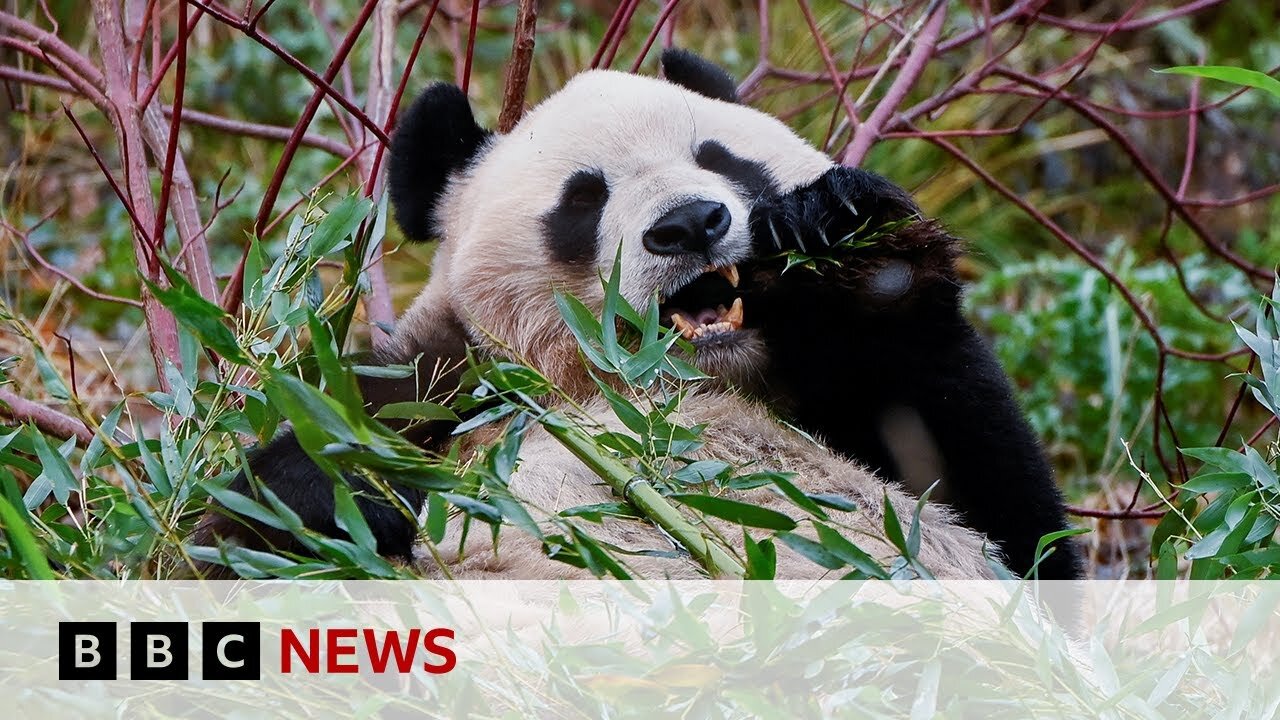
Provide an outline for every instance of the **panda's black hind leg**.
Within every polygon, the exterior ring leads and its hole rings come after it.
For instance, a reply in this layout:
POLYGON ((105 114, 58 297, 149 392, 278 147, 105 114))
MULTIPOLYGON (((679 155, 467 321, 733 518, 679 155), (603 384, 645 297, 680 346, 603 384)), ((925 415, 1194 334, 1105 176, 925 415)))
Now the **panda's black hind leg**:
MULTIPOLYGON (((757 204, 751 219, 756 256, 744 275, 747 315, 755 317, 770 349, 769 396, 775 407, 802 427, 824 438, 831 447, 870 466, 888 479, 928 486, 941 474, 944 498, 966 522, 999 545, 1008 567, 1019 575, 1030 571, 1041 536, 1068 527, 1064 505, 1047 460, 1014 399, 1010 383, 990 348, 962 315, 960 285, 953 266, 960 244, 937 223, 923 218, 907 193, 881 177, 856 169, 837 167, 806 187, 757 204), (906 440, 892 436, 896 419, 906 416, 921 430, 906 440), (814 259, 808 264, 783 270, 798 255, 814 259), (912 473, 930 473, 929 478, 906 477, 912 473)), ((1081 577, 1080 559, 1071 543, 1062 541, 1038 569, 1041 578, 1070 579, 1081 577)))

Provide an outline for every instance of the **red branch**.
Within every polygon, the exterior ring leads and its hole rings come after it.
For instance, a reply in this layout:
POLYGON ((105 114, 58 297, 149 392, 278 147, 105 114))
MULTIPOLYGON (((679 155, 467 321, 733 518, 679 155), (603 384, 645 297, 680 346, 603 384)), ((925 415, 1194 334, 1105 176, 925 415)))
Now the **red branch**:
POLYGON ((938 2, 932 10, 899 74, 867 120, 857 127, 852 141, 841 159, 842 164, 849 166, 859 165, 903 99, 919 78, 934 53, 946 16, 946 2, 938 2))
POLYGON ((55 437, 65 439, 73 437, 86 446, 91 442, 94 436, 92 431, 81 421, 44 405, 26 399, 7 389, 0 388, 0 412, 19 422, 32 422, 39 430, 55 437))
MULTIPOLYGON (((513 39, 511 58, 508 64, 503 101, 499 116, 498 129, 499 133, 507 133, 515 125, 523 114, 526 95, 536 37, 537 9, 537 0, 519 0, 518 14, 513 39)), ((671 0, 668 7, 674 6, 676 0, 671 0)))
MULTIPOLYGON (((377 4, 378 0, 365 0, 359 15, 326 69, 312 96, 303 110, 291 136, 288 140, 260 205, 254 228, 255 235, 261 237, 284 181, 284 177, 294 157, 306 130, 337 75, 377 4)), ((385 133, 374 125, 373 129, 383 142, 387 142, 385 133)), ((246 33, 251 32, 251 28, 246 28, 246 33)))

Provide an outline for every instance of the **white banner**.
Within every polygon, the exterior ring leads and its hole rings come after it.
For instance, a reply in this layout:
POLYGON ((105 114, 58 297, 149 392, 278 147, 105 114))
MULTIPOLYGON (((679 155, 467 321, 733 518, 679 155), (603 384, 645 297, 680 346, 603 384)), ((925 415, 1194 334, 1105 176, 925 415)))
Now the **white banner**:
POLYGON ((26 582, 0 582, 0 688, 8 717, 396 717, 408 715, 514 717, 958 717, 1273 718, 1280 704, 1276 667, 1280 646, 1280 583, 1106 582, 1020 584, 989 582, 321 582, 26 582))

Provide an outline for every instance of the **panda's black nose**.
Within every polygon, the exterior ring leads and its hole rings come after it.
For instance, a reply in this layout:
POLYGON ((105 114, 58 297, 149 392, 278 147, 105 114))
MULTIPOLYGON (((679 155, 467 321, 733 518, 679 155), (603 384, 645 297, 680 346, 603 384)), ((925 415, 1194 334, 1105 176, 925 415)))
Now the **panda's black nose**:
POLYGON ((722 203, 711 201, 695 201, 676 207, 661 217, 643 236, 643 244, 650 252, 663 255, 690 253, 704 253, 728 232, 731 222, 731 217, 727 207, 722 203))

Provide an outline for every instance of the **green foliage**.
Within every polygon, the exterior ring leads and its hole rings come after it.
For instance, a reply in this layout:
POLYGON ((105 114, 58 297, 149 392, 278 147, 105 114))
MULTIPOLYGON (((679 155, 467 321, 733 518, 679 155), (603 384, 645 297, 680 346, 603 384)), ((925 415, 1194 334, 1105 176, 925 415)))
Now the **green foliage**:
MULTIPOLYGON (((1170 503, 1170 511, 1156 528, 1153 546, 1157 577, 1171 577, 1179 573, 1178 562, 1189 562, 1188 574, 1192 579, 1247 578, 1269 577, 1280 571, 1280 546, 1275 545, 1275 532, 1280 522, 1280 473, 1276 472, 1280 443, 1273 443, 1266 456, 1245 443, 1238 451, 1225 447, 1182 448, 1183 455, 1203 463, 1201 471, 1178 488, 1179 493, 1170 503)), ((1250 375, 1244 377, 1255 399, 1280 421, 1280 312, 1280 281, 1269 298, 1265 298, 1253 331, 1237 325, 1235 330, 1256 355, 1261 377, 1250 375)))
MULTIPOLYGON (((1034 262, 1003 265, 970 286, 966 298, 971 316, 993 343, 997 354, 1017 386, 1020 401, 1058 467, 1059 476, 1076 492, 1127 468, 1125 442, 1139 461, 1153 466, 1157 462, 1151 434, 1151 399, 1155 391, 1158 367, 1156 345, 1125 300, 1100 273, 1079 260, 1043 258, 1034 262)), ((1157 323, 1166 342, 1184 350, 1211 354, 1229 351, 1238 345, 1229 325, 1205 314, 1189 298, 1176 271, 1165 263, 1140 264, 1134 253, 1117 243, 1103 257, 1157 323)), ((1231 386, 1223 383, 1223 366, 1169 357, 1163 384, 1165 401, 1181 438, 1215 436, 1222 424, 1222 396, 1231 386)), ((1209 262, 1202 255, 1183 259, 1183 279, 1204 305, 1217 314, 1235 316, 1249 312, 1255 295, 1249 283, 1236 271, 1209 262)))

